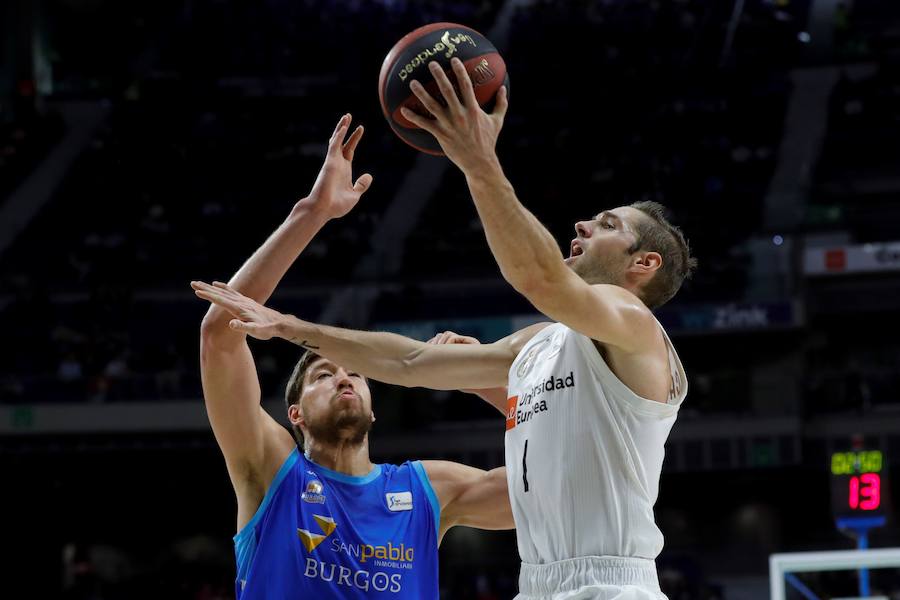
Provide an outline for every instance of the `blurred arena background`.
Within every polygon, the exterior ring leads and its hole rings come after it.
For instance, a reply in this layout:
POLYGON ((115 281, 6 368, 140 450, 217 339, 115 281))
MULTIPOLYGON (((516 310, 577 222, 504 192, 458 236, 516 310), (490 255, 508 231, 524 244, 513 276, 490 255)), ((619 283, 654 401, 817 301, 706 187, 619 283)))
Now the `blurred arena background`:
MULTIPOLYGON (((4 526, 0 587, 5 598, 208 600, 233 597, 234 496, 203 410, 198 367, 199 324, 207 305, 192 296, 190 279, 227 279, 309 190, 337 116, 350 111, 368 130, 355 162, 376 180, 358 208, 326 228, 301 257, 270 304, 313 321, 403 332, 423 340, 446 328, 492 341, 537 316, 498 275, 461 175, 446 160, 417 154, 391 133, 377 105, 377 76, 384 54, 403 34, 430 21, 458 21, 486 33, 505 56, 511 79, 511 107, 498 152, 521 199, 567 247, 572 223, 608 207, 648 198, 669 205, 700 259, 699 275, 660 314, 685 363, 691 390, 669 441, 656 515, 667 542, 657 566, 670 600, 752 600, 768 598, 768 558, 771 553, 854 548, 834 523, 844 510, 835 452, 880 452, 882 526, 870 532, 872 547, 899 545, 893 506, 900 441, 900 7, 898 0, 131 0, 6 0, 0 7, 0 456, 4 526)), ((503 464, 503 421, 474 396, 375 386, 374 461, 446 457, 485 468, 503 464)), ((442 598, 490 600, 514 596, 518 563, 514 534, 455 529, 440 550, 442 598)), ((253 344, 269 412, 283 418, 282 389, 299 350, 285 342, 253 344)), ((854 572, 814 575, 804 580, 821 598, 856 595, 854 572)), ((900 599, 897 569, 872 572, 872 591, 900 599)))

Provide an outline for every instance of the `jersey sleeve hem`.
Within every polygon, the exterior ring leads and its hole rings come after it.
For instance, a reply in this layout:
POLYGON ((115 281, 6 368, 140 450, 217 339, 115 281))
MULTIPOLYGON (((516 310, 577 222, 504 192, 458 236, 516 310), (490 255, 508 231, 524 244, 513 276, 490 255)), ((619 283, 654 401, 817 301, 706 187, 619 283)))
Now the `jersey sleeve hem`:
POLYGON ((296 447, 286 459, 276 474, 256 512, 251 519, 233 538, 236 544, 252 532, 254 527, 258 523, 282 482, 299 458, 299 451, 296 447))
POLYGON ((438 538, 440 534, 440 517, 441 509, 435 492, 431 484, 427 474, 421 461, 412 461, 412 466, 421 483, 427 497, 431 506, 434 518, 435 532, 438 538))

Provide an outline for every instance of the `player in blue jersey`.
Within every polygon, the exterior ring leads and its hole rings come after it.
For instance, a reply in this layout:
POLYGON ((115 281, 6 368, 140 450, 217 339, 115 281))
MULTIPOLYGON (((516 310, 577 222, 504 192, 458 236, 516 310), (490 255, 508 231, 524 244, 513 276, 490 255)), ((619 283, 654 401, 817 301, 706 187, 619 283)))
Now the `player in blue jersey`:
MULTIPOLYGON (((240 600, 304 598, 356 598, 429 599, 438 597, 438 544, 448 528, 459 525, 490 529, 513 529, 505 469, 482 470, 446 461, 413 461, 401 465, 373 464, 369 459, 368 432, 375 418, 367 379, 310 351, 304 354, 294 370, 286 390, 287 415, 297 439, 260 407, 260 384, 245 334, 230 329, 231 314, 212 304, 201 326, 201 370, 206 409, 237 497, 236 594, 240 600)), ((302 250, 327 221, 347 214, 373 182, 367 173, 352 183, 352 157, 364 131, 360 126, 345 140, 352 118, 342 116, 329 142, 326 159, 309 196, 297 202, 287 219, 233 276, 230 287, 263 304, 302 250)))

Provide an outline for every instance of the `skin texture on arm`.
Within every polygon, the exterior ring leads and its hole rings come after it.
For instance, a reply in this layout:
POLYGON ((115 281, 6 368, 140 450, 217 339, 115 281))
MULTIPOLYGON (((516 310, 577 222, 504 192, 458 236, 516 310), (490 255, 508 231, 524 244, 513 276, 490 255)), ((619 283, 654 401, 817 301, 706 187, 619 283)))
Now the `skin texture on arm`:
MULTIPOLYGON (((213 304, 202 321, 200 343, 201 377, 207 413, 215 436, 225 458, 230 477, 236 489, 267 478, 266 465, 273 465, 284 459, 294 445, 289 433, 276 423, 260 406, 261 392, 255 365, 245 335, 228 327, 229 314, 213 304)), ((301 201, 288 218, 265 242, 232 278, 232 284, 246 290, 247 294, 265 301, 299 253, 326 222, 301 201)))
MULTIPOLYGON (((511 529, 515 527, 509 498, 506 468, 502 467, 488 471, 456 463, 444 461, 422 461, 441 506, 439 542, 450 528, 457 525, 486 529, 511 529)), ((501 414, 506 415, 507 387, 502 387, 478 390, 462 390, 476 395, 499 410, 501 414)), ((455 344, 479 345, 480 341, 473 337, 460 335, 449 330, 433 336, 427 343, 436 345, 455 344)))
POLYGON ((518 200, 512 185, 503 173, 495 148, 508 106, 505 88, 501 88, 493 114, 487 114, 478 105, 470 78, 461 62, 454 58, 452 65, 461 92, 458 97, 448 77, 436 62, 429 66, 447 107, 433 98, 418 81, 413 81, 409 87, 434 118, 426 118, 402 108, 404 117, 436 137, 445 153, 464 173, 491 250, 505 279, 541 312, 591 338, 629 352, 641 351, 658 342, 653 315, 634 294, 616 286, 590 285, 565 265, 560 250, 551 234, 518 200))
POLYGON ((192 285, 197 296, 223 307, 234 317, 229 324, 232 328, 263 340, 278 337, 288 340, 373 379, 397 385, 445 390, 490 388, 504 386, 507 382, 508 369, 524 344, 548 323, 537 323, 490 344, 477 345, 465 344, 432 345, 391 333, 358 331, 309 323, 266 307, 244 296, 226 284, 194 281, 192 285))
MULTIPOLYGON (((459 391, 476 395, 490 405, 497 409, 505 418, 507 407, 507 386, 483 389, 463 389, 459 391)), ((432 337, 427 343, 436 345, 451 344, 481 344, 479 340, 470 336, 464 336, 451 331, 445 331, 432 337)))
MULTIPOLYGON (((254 362, 244 334, 227 326, 232 315, 213 303, 202 321, 200 341, 201 374, 205 403, 214 434, 221 449, 238 498, 238 527, 247 522, 263 497, 266 487, 287 455, 296 446, 292 436, 260 407, 261 392, 254 362)), ((331 138, 325 162, 310 195, 297 203, 288 217, 231 279, 231 285, 249 297, 265 302, 297 257, 326 222, 349 212, 372 181, 370 175, 362 175, 355 185, 350 182, 352 156, 364 130, 359 128, 343 143, 350 123, 350 115, 345 115, 339 122, 331 138)))
POLYGON ((508 492, 506 467, 502 467, 487 471, 454 462, 426 460, 422 462, 439 502, 441 509, 439 539, 442 539, 447 530, 457 525, 489 530, 503 530, 515 528, 508 492))

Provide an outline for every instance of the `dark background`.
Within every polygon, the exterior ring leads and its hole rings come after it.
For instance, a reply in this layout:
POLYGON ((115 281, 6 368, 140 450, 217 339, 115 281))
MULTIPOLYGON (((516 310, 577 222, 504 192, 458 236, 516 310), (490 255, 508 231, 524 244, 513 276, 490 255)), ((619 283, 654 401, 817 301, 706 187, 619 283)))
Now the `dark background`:
MULTIPOLYGON (((382 59, 400 36, 435 20, 465 23, 487 35, 505 56, 514 92, 498 152, 520 198, 567 249, 574 222, 611 207, 649 198, 667 204, 701 262, 697 275, 660 314, 686 366, 691 389, 669 441, 656 514, 667 544, 658 561, 663 588, 672 600, 753 599, 768 596, 768 556, 775 552, 853 548, 854 542, 836 529, 830 503, 829 457, 834 451, 866 446, 884 452, 887 526, 873 531, 872 546, 897 545, 892 502, 898 476, 891 460, 900 453, 899 259, 886 257, 882 271, 815 274, 804 268, 805 254, 900 241, 900 3, 890 0, 659 0, 423 1, 11 0, 0 5, 0 458, 5 532, 0 570, 5 598, 232 598, 235 503, 222 460, 206 422, 199 385, 198 337, 205 304, 194 299, 187 282, 228 278, 310 189, 335 122, 345 111, 367 126, 355 170, 373 172, 375 184, 352 214, 328 225, 297 262, 270 304, 313 321, 405 332, 424 339, 447 327, 492 341, 533 317, 534 310, 499 277, 461 175, 443 159, 422 156, 394 137, 380 113, 376 84, 382 59), (428 175, 425 189, 406 178, 411 172, 428 175)), ((502 420, 473 396, 373 386, 378 421, 372 436, 372 459, 447 458, 487 468, 502 465, 502 420)), ((457 530, 448 534, 441 551, 442 598, 512 598, 519 565, 514 534, 457 530)), ((267 405, 280 418, 282 388, 299 353, 294 345, 253 343, 267 405)), ((823 598, 856 593, 852 571, 803 578, 823 598)), ((898 594, 896 572, 875 572, 874 589, 898 594)))

